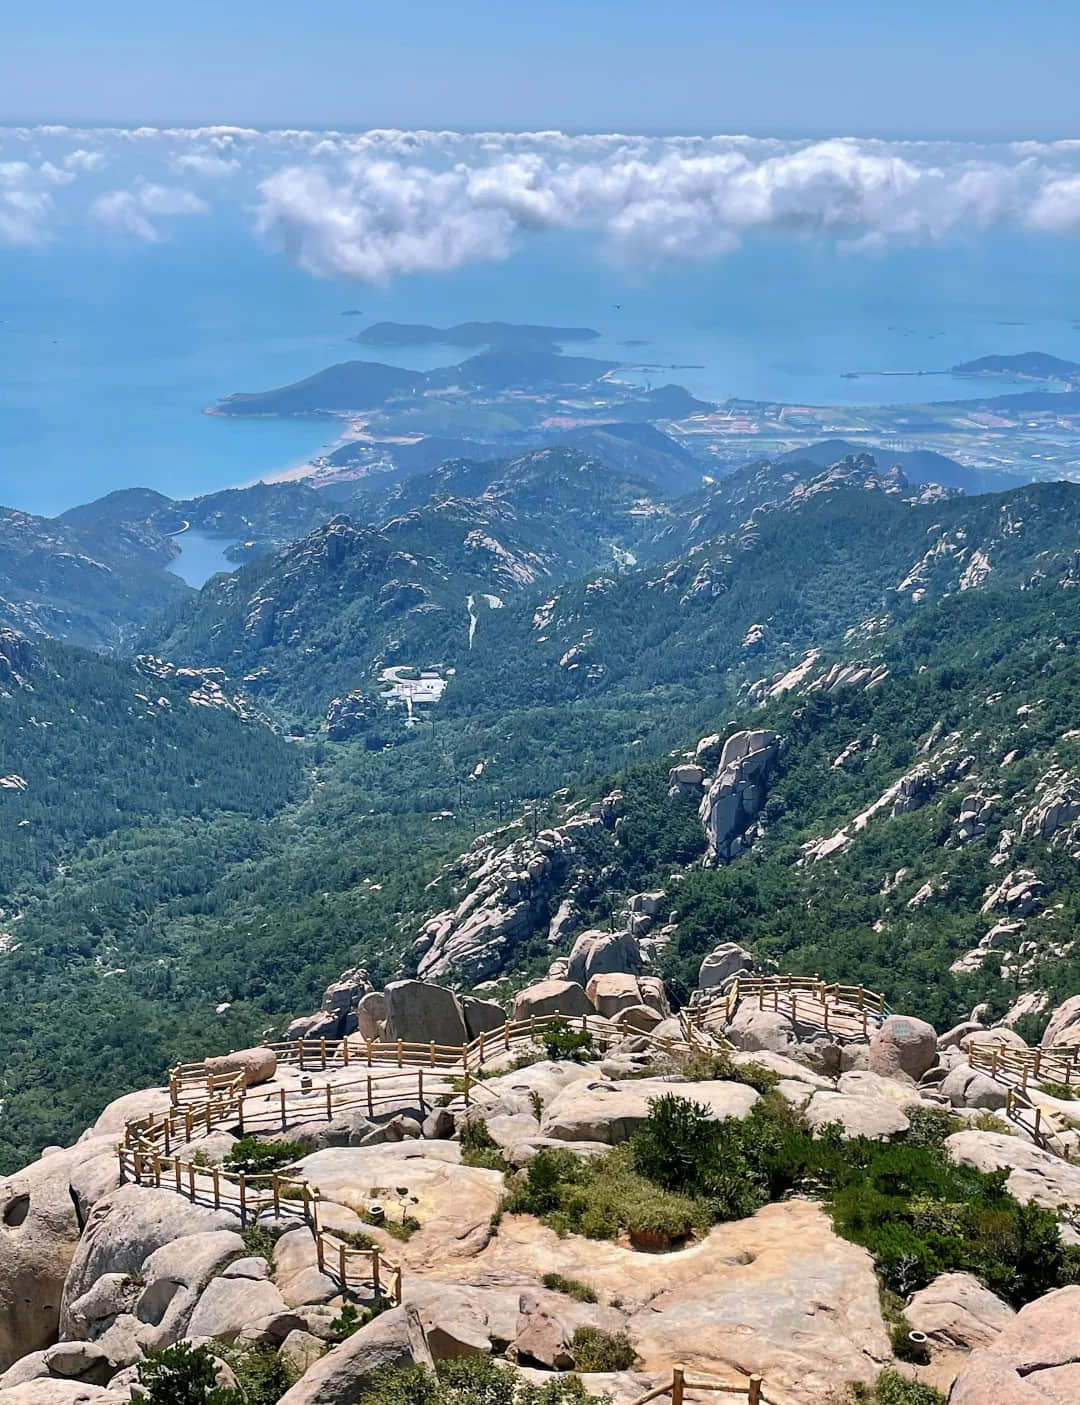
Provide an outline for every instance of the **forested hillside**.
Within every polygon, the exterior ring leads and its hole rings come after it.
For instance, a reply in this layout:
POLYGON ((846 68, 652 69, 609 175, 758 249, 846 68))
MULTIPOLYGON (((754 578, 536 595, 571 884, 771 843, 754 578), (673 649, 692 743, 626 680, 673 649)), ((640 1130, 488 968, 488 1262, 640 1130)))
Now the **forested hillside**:
MULTIPOLYGON (((974 499, 916 486, 860 457, 835 466, 758 464, 688 499, 672 499, 640 476, 562 449, 502 465, 450 464, 378 526, 338 518, 284 551, 216 580, 145 633, 140 648, 163 662, 109 663, 46 643, 11 647, 1 771, 26 782, 3 788, 5 1042, 11 1048, 0 1127, 5 1165, 83 1125, 99 1103, 194 1049, 227 1048, 282 1025, 345 966, 364 962, 383 980, 418 963, 425 920, 456 904, 470 881, 455 859, 486 831, 496 849, 621 786, 626 807, 618 827, 584 837, 567 876, 575 901, 558 943, 589 923, 615 921, 631 893, 680 881, 673 931, 655 959, 678 992, 707 948, 730 936, 787 968, 867 981, 901 1002, 915 988, 932 1018, 945 1023, 984 998, 1002 1012, 1022 989, 1062 993, 1073 978, 1074 848, 1075 655, 1080 629, 1080 489, 1050 483, 974 499), (747 852, 725 867, 701 868, 707 845, 694 792, 668 795, 668 773, 703 736, 762 726, 783 739, 747 852), (436 667, 447 689, 409 725, 380 675, 389 666, 436 667), (1062 790, 1067 822, 1049 831, 1038 807, 1062 790), (889 790, 917 771, 906 809, 889 790), (985 910, 994 884, 1026 872, 985 910)), ((517 937, 500 971, 515 981, 542 970, 553 954, 538 906, 535 925, 517 937)))

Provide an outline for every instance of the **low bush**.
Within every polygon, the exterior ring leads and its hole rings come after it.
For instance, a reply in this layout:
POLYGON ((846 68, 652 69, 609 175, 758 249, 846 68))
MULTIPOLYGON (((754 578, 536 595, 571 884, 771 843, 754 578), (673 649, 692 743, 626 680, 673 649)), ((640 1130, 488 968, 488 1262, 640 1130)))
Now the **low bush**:
POLYGON ((887 1369, 879 1375, 873 1387, 858 1385, 852 1386, 849 1398, 853 1405, 946 1405, 946 1397, 932 1387, 912 1380, 895 1370, 887 1369))
POLYGON ((498 1145, 490 1133, 485 1120, 481 1117, 471 1116, 461 1123, 459 1129, 459 1139, 462 1155, 462 1163, 468 1166, 505 1172, 509 1168, 498 1145))
POLYGON ((357 1405, 594 1405, 579 1378, 573 1375, 561 1376, 540 1387, 526 1381, 515 1368, 486 1355, 478 1354, 440 1362, 437 1376, 423 1367, 410 1367, 380 1372, 373 1377, 366 1391, 357 1399, 357 1405))
POLYGON ((652 1101, 650 1116, 630 1141, 599 1157, 580 1160, 567 1151, 544 1149, 514 1182, 505 1205, 509 1211, 537 1215, 558 1232, 601 1238, 646 1232, 676 1241, 715 1222, 743 1217, 789 1193, 811 1194, 829 1204, 836 1232, 871 1251, 883 1285, 902 1298, 944 1272, 969 1271, 1015 1307, 1080 1277, 1080 1251, 1063 1245, 1057 1215, 1036 1205, 1021 1205, 1005 1188, 1006 1173, 986 1173, 952 1163, 940 1144, 945 1123, 932 1117, 916 1124, 916 1141, 881 1142, 863 1138, 844 1140, 838 1127, 824 1128, 812 1137, 785 1099, 774 1093, 762 1096, 746 1118, 714 1119, 706 1107, 670 1094, 652 1101))
POLYGON ((579 1326, 574 1332, 570 1345, 576 1368, 584 1372, 614 1372, 632 1369, 638 1356, 632 1342, 625 1332, 613 1334, 592 1326, 579 1326))
POLYGON ((572 1030, 565 1019, 558 1018, 551 1021, 541 1033, 540 1040, 545 1050, 547 1058, 553 1060, 571 1060, 583 1063, 593 1048, 593 1035, 587 1030, 572 1030))
POLYGON ((1063 1100, 1074 1100, 1077 1096, 1077 1090, 1072 1085, 1050 1080, 1040 1082, 1041 1091, 1048 1095, 1063 1100))
POLYGON ((262 1257, 272 1262, 275 1243, 275 1239, 264 1226, 256 1224, 245 1227, 241 1233, 247 1255, 253 1257, 262 1257))
POLYGON ((909 1129, 904 1138, 907 1145, 942 1148, 947 1137, 960 1130, 963 1124, 945 1108, 928 1105, 917 1105, 907 1109, 909 1129))
POLYGON ((215 1342, 213 1353, 205 1346, 194 1347, 181 1343, 162 1349, 147 1348, 137 1368, 138 1382, 132 1393, 133 1402, 142 1402, 146 1405, 275 1405, 296 1380, 296 1373, 274 1350, 262 1347, 242 1348, 215 1342), (237 1388, 217 1385, 217 1364, 215 1356, 230 1367, 237 1379, 237 1388))
POLYGON ((223 1163, 227 1170, 249 1174, 269 1174, 291 1164, 304 1156, 307 1148, 299 1141, 280 1141, 261 1142, 251 1135, 239 1139, 228 1152, 223 1163))
POLYGON ((579 1302, 595 1304, 598 1300, 596 1292, 588 1285, 578 1280, 570 1279, 558 1273, 548 1273, 543 1276, 541 1285, 550 1290, 560 1292, 579 1302))

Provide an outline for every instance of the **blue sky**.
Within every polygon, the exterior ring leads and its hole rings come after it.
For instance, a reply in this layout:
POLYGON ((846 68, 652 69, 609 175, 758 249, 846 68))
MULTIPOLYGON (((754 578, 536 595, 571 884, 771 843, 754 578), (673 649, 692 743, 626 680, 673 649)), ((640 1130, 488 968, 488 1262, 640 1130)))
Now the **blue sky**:
POLYGON ((906 0, 756 0, 546 0, 536 5, 514 0, 229 0, 185 0, 184 5, 148 5, 145 0, 41 0, 5 9, 0 57, 0 122, 296 125, 356 129, 371 127, 675 131, 978 137, 1067 136, 1076 133, 1075 58, 1080 49, 1080 6, 1073 0, 906 0))

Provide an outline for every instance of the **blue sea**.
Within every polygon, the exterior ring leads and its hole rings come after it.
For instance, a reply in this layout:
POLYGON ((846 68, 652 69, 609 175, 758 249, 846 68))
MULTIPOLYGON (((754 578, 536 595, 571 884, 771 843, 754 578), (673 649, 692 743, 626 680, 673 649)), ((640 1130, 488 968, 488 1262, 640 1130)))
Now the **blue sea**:
MULTIPOLYGON (((641 381, 674 381, 711 400, 733 396, 816 404, 871 403, 970 397, 977 387, 952 377, 842 379, 843 371, 931 371, 987 354, 1040 350, 1080 361, 1080 266, 1073 243, 1048 238, 995 236, 868 257, 821 244, 777 237, 756 239, 721 261, 629 269, 613 266, 579 238, 544 235, 504 262, 475 265, 455 273, 405 278, 380 287, 319 280, 258 246, 240 224, 216 217, 174 242, 123 247, 59 240, 41 250, 0 253, 0 503, 50 515, 120 487, 140 485, 180 498, 256 480, 307 460, 333 440, 333 424, 299 421, 234 421, 201 413, 223 394, 278 386, 360 353, 346 339, 369 322, 383 319, 443 323, 474 319, 583 324, 600 330, 600 341, 568 349, 634 362, 694 368, 641 371, 641 381)), ((447 347, 363 355, 423 368, 461 358, 447 347)), ((979 393, 1015 387, 981 382, 979 393)))

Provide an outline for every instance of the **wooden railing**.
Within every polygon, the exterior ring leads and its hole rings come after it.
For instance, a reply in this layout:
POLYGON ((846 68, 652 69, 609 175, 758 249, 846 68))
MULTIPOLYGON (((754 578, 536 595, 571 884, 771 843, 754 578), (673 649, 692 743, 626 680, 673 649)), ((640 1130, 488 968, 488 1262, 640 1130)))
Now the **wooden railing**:
POLYGON ((663 1396, 670 1395, 672 1405, 684 1405, 688 1394, 711 1393, 735 1396, 751 1405, 770 1405, 763 1393, 763 1380, 760 1374, 754 1374, 736 1381, 715 1377, 705 1379, 691 1378, 686 1373, 685 1366, 676 1366, 673 1370, 671 1380, 665 1381, 650 1391, 632 1401, 630 1405, 644 1405, 663 1396))
POLYGON ((718 1014, 728 1023, 742 1002, 750 1001, 762 1009, 784 1014, 794 1021, 846 1038, 867 1038, 891 1013, 883 995, 860 986, 825 983, 817 977, 739 975, 723 993, 718 990, 696 992, 689 1008, 691 1022, 698 1028, 704 1027, 709 1017, 718 1014))
POLYGON ((1034 1049, 970 1041, 967 1052, 971 1066, 986 1072, 991 1076, 1002 1081, 1015 1080, 1025 1092, 1029 1083, 1056 1082, 1068 1086, 1080 1085, 1080 1049, 1073 1047, 1034 1049))

